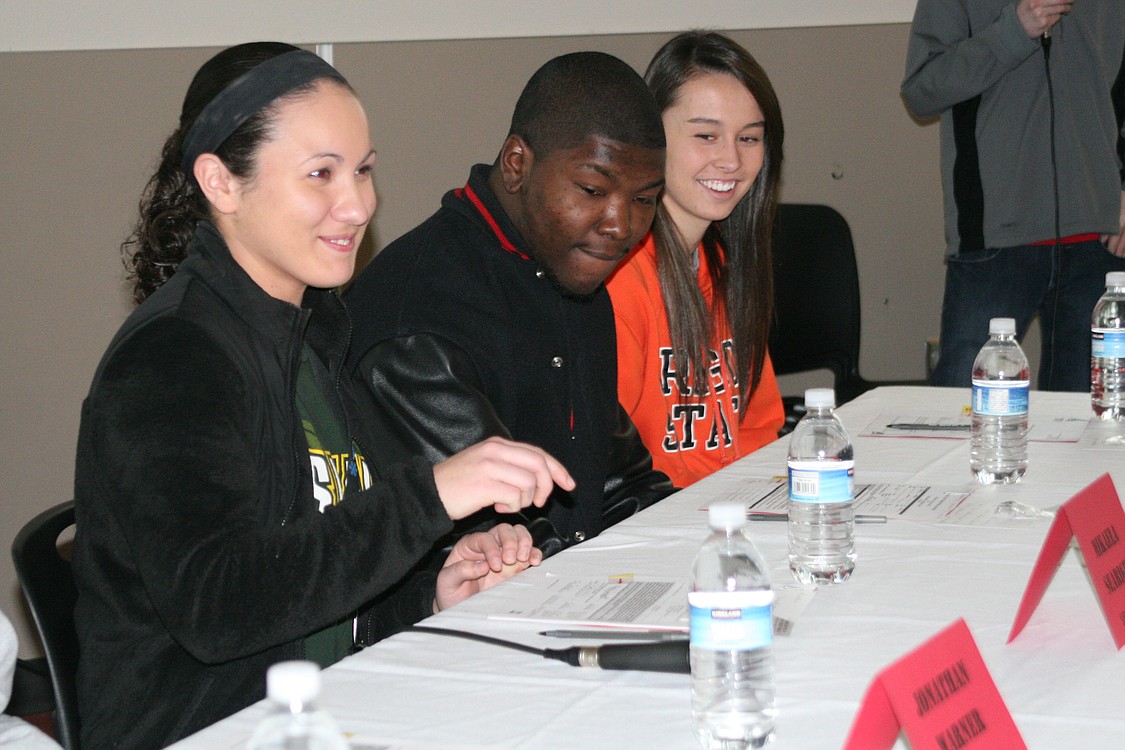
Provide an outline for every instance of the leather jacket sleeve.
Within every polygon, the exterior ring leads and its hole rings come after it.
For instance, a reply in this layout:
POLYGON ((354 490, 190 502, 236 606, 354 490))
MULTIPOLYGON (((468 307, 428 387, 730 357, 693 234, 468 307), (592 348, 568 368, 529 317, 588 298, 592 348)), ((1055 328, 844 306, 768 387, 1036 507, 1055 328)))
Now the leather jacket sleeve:
POLYGON ((423 456, 433 464, 491 436, 512 438, 485 394, 478 373, 470 357, 452 341, 433 334, 415 334, 381 341, 366 352, 357 363, 357 375, 364 384, 368 398, 364 406, 371 418, 371 427, 386 440, 380 443, 379 452, 390 452, 389 463, 398 463, 415 456, 423 456))
MULTIPOLYGON (((365 406, 372 419, 372 428, 385 437, 378 450, 389 452, 390 461, 401 461, 420 455, 435 463, 489 436, 513 437, 488 398, 484 384, 471 358, 455 343, 439 335, 422 333, 381 340, 358 359, 357 374, 370 398, 365 406)), ((612 440, 612 470, 605 479, 604 527, 608 527, 676 491, 666 476, 652 468, 651 458, 626 412, 618 405, 617 425, 612 440)), ((524 518, 538 546, 547 556, 578 541, 560 536, 545 517, 524 518)))
POLYGON ((613 471, 606 477, 602 517, 606 528, 653 504, 676 491, 668 477, 663 473, 653 468, 651 454, 644 445, 635 426, 623 407, 617 404, 617 423, 611 443, 613 471))

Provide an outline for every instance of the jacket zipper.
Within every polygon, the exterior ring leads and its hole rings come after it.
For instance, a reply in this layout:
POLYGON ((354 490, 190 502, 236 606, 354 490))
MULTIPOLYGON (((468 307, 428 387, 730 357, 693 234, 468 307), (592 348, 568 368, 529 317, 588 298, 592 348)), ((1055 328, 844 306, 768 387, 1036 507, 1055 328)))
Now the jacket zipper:
POLYGON ((291 338, 296 343, 289 351, 289 368, 286 374, 288 401, 292 409, 289 424, 289 431, 291 447, 294 460, 293 466, 296 470, 296 475, 293 482, 293 493, 280 525, 285 526, 294 511, 301 493, 299 485, 301 456, 296 422, 300 422, 296 406, 297 369, 300 365, 300 356, 304 339, 304 329, 307 324, 310 313, 302 308, 294 322, 294 334, 291 338))

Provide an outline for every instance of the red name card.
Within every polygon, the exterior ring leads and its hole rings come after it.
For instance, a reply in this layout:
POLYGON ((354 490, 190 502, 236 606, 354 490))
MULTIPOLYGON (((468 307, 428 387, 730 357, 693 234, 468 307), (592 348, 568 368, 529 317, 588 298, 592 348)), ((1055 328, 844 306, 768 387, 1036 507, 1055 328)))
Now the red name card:
POLYGON ((843 750, 884 750, 893 746, 901 729, 913 750, 1027 750, 1025 745, 1001 697, 964 620, 959 620, 878 674, 868 688, 843 750))
POLYGON ((1109 474, 1104 474, 1060 507, 1050 528, 1032 572, 1008 638, 1009 644, 1023 630, 1042 598, 1069 547, 1071 537, 1076 538, 1117 649, 1125 645, 1125 544, 1121 541, 1125 532, 1125 512, 1109 474))

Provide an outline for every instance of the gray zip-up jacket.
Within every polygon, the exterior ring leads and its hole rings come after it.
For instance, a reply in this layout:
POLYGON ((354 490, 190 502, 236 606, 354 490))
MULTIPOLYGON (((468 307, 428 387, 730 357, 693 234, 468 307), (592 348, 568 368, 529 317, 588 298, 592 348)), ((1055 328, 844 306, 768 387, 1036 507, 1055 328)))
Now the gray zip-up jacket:
POLYGON ((1125 2, 1121 0, 1079 0, 1053 30, 1048 61, 1040 40, 1028 36, 1016 16, 1016 0, 919 0, 911 31, 902 94, 908 107, 920 118, 941 116, 941 162, 948 255, 976 249, 1022 245, 1055 238, 1054 180, 1052 167, 1051 96, 1046 79, 1048 62, 1054 98, 1054 158, 1058 171, 1059 233, 1063 237, 1084 233, 1115 234, 1119 232, 1125 135, 1122 71, 1125 48, 1125 2), (1114 107, 1114 84, 1119 107, 1114 107))

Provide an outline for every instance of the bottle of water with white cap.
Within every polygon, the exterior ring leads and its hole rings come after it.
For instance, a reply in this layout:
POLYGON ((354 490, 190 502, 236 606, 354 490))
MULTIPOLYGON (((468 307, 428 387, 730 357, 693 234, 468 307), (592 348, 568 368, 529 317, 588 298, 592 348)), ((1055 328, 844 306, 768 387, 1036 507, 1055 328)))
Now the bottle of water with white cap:
POLYGON ((247 745, 247 750, 348 750, 348 746, 338 727, 328 714, 316 708, 315 703, 320 694, 321 676, 318 665, 310 661, 289 661, 275 664, 268 669, 266 678, 268 699, 274 704, 273 711, 259 723, 247 745))
POLYGON ((1006 484, 1020 481, 1027 468, 1028 399, 1030 376, 1028 362, 1016 338, 1015 320, 1011 318, 995 318, 990 321, 989 338, 974 361, 972 373, 972 401, 970 467, 978 482, 986 484, 1006 484))
POLYGON ((1092 317, 1091 396, 1094 414, 1101 420, 1125 420, 1125 272, 1109 272, 1106 276, 1106 291, 1095 306, 1092 317))
POLYGON ((788 458, 789 490, 788 513, 789 561, 793 575, 802 583, 831 584, 847 581, 854 569, 856 556, 854 544, 854 452, 848 433, 834 412, 835 396, 832 388, 808 389, 805 394, 806 415, 799 421, 791 437, 788 458))
POLYGON ((773 738, 775 716, 772 611, 773 596, 766 565, 746 533, 746 507, 740 503, 712 503, 708 515, 711 532, 695 558, 690 599, 690 662, 692 678, 692 727, 702 746, 711 750, 738 750, 762 747, 773 738))

